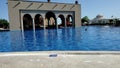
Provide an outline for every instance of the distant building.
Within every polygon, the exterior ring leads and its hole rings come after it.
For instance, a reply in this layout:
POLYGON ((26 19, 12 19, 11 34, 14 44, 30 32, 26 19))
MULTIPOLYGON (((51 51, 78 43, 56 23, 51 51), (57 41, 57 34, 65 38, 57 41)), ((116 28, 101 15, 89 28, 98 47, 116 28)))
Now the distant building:
POLYGON ((25 31, 23 30, 34 29, 45 29, 54 28, 58 29, 56 28, 72 27, 77 27, 81 26, 81 5, 77 3, 79 2, 77 1, 76 0, 74 4, 62 3, 56 3, 49 1, 51 0, 46 0, 49 2, 41 2, 35 1, 19 0, 8 0, 9 15, 10 29, 11 30, 21 30, 25 31), (58 23, 58 22, 57 18, 61 19, 61 22, 58 23))
POLYGON ((99 14, 99 16, 98 14, 95 18, 90 21, 90 24, 99 24, 97 23, 102 24, 111 23, 113 21, 110 22, 111 19, 104 18, 104 16, 99 14))

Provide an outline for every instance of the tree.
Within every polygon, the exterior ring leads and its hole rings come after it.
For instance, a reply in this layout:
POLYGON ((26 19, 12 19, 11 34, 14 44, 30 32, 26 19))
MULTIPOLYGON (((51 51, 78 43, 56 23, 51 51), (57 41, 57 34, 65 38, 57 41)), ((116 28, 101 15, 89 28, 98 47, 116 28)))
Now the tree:
POLYGON ((82 25, 88 25, 89 23, 89 18, 86 16, 84 16, 81 21, 82 21, 82 25))
POLYGON ((0 28, 4 28, 5 29, 9 28, 9 24, 7 20, 3 19, 0 19, 0 28))
POLYGON ((120 20, 119 19, 115 19, 115 21, 114 25, 116 26, 120 26, 120 20))

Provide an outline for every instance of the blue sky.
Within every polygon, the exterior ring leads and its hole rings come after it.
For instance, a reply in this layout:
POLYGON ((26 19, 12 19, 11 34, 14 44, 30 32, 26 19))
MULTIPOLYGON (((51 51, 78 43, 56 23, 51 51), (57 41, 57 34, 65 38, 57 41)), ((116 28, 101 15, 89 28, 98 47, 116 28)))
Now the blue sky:
MULTIPOLYGON (((120 6, 119 8, 120 4, 120 0, 78 0, 81 5, 81 11, 82 17, 87 16, 91 19, 92 19, 98 14, 104 15, 105 18, 111 18, 111 16, 115 17, 120 18, 120 6)), ((9 20, 8 17, 8 8, 6 2, 7 4, 7 0, 0 0, 1 1, 0 4, 0 18, 9 20)), ((50 0, 54 2, 71 3, 74 3, 75 0, 50 0)), ((36 1, 48 1, 46 0, 33 0, 36 1)))

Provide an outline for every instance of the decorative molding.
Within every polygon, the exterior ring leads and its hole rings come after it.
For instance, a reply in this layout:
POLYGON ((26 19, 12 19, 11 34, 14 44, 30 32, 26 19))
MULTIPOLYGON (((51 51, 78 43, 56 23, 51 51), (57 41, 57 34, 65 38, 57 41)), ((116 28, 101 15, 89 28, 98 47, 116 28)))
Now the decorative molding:
POLYGON ((56 9, 54 8, 58 6, 58 5, 57 3, 52 9, 56 9))
POLYGON ((75 6, 74 4, 70 9, 70 10, 74 8, 75 6))
POLYGON ((38 9, 44 5, 43 3, 41 4, 36 8, 38 9))
POLYGON ((19 1, 17 4, 15 4, 13 8, 17 7, 20 3, 19 1))
POLYGON ((30 7, 30 6, 34 4, 32 3, 30 3, 26 8, 26 9, 30 7))
POLYGON ((61 8, 64 9, 67 5, 66 4, 61 8))

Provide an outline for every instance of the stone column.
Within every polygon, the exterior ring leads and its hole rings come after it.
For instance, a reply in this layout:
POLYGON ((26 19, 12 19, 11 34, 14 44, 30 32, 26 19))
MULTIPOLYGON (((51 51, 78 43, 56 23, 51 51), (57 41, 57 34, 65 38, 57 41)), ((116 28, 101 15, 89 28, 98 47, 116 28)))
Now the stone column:
POLYGON ((24 27, 23 22, 23 14, 21 14, 21 23, 20 27, 22 32, 22 37, 24 40, 24 29, 23 25, 24 27))
POLYGON ((67 26, 66 17, 65 20, 65 29, 67 26))
POLYGON ((57 17, 56 19, 55 17, 55 21, 56 29, 58 29, 57 17))
POLYGON ((67 26, 67 21, 66 23, 67 14, 64 15, 65 19, 65 29, 67 26))
POLYGON ((76 28, 75 27, 75 14, 72 19, 72 27, 76 28))
POLYGON ((21 22, 20 28, 22 32, 24 31, 23 22, 23 14, 21 14, 21 19, 20 24, 21 22))
POLYGON ((44 16, 43 20, 44 30, 46 29, 46 20, 44 16))
POLYGON ((57 21, 58 17, 58 16, 55 12, 55 25, 57 30, 58 28, 58 19, 57 21))
POLYGON ((34 44, 35 46, 36 42, 35 44, 36 40, 35 28, 35 23, 34 18, 32 18, 33 30, 33 36, 34 40, 33 38, 34 44))
POLYGON ((35 22, 33 17, 32 20, 33 30, 35 33, 35 22))

